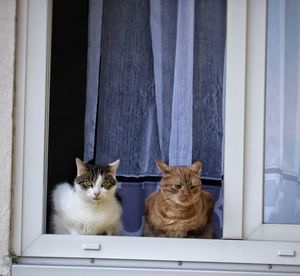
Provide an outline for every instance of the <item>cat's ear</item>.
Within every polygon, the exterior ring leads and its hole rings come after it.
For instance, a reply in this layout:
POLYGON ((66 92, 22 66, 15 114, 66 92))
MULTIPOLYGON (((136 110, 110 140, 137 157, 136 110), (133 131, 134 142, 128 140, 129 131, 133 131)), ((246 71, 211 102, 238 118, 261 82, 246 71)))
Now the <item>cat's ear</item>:
POLYGON ((168 173, 172 170, 171 169, 168 165, 163 162, 159 160, 157 160, 156 163, 158 168, 162 174, 168 173))
POLYGON ((203 165, 201 161, 196 161, 192 164, 191 169, 193 170, 198 173, 199 173, 200 176, 202 169, 203 165))
POLYGON ((84 165, 83 161, 78 158, 76 158, 77 174, 77 176, 79 176, 86 172, 87 172, 87 168, 85 164, 84 165))
POLYGON ((119 159, 114 162, 109 164, 110 168, 110 170, 115 176, 116 174, 116 172, 118 168, 120 163, 120 159, 119 159))

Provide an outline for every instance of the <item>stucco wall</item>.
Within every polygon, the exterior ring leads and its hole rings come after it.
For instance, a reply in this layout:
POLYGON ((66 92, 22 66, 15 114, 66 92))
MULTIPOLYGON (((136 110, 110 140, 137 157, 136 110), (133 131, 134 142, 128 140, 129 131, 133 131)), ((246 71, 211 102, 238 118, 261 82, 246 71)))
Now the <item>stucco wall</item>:
POLYGON ((10 229, 11 199, 12 175, 12 152, 13 130, 13 105, 14 83, 14 67, 15 45, 15 29, 16 7, 16 0, 0 0, 0 275, 6 275, 9 273, 10 265, 9 251, 10 229))

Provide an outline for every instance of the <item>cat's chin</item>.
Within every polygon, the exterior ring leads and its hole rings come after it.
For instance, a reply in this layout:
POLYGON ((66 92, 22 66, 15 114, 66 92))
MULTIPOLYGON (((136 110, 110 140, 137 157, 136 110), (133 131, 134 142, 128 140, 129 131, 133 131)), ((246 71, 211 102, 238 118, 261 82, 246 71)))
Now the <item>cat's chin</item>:
POLYGON ((102 201, 102 199, 100 198, 91 198, 90 201, 94 203, 98 203, 102 201))
POLYGON ((179 205, 184 207, 188 207, 193 205, 193 202, 190 200, 181 199, 177 199, 175 202, 179 205))

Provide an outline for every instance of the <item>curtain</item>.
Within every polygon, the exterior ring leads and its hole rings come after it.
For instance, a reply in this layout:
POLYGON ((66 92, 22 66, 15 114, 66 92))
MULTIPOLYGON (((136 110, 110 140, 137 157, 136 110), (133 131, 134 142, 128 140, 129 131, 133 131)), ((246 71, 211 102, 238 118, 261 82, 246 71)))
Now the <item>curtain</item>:
POLYGON ((270 0, 268 10, 268 37, 267 60, 267 84, 266 107, 265 172, 265 208, 264 217, 265 223, 277 223, 300 224, 300 80, 300 2, 296 0, 288 0, 284 1, 274 0, 270 0))
MULTIPOLYGON (((223 125, 223 83, 226 19, 226 0, 90 0, 89 9, 88 67, 85 127, 85 145, 84 160, 102 164, 109 163, 117 159, 121 160, 117 175, 137 178, 137 183, 119 183, 118 189, 123 201, 125 231, 127 235, 140 235, 143 222, 143 206, 145 197, 152 191, 158 189, 157 183, 140 182, 139 178, 147 176, 160 176, 155 162, 158 158, 171 165, 186 166, 197 160, 201 160, 204 165, 202 177, 221 180, 223 173, 222 157, 223 125)), ((215 220, 220 230, 222 217, 221 210, 220 187, 210 187, 217 203, 215 220)))
POLYGON ((96 163, 106 163, 121 158, 119 174, 133 176, 159 175, 154 161, 159 158, 172 165, 190 165, 193 160, 202 160, 204 164, 203 177, 222 179, 222 150, 223 128, 222 120, 223 78, 226 21, 226 1, 220 0, 207 1, 179 0, 150 1, 146 0, 111 1, 91 0, 90 4, 86 118, 85 123, 85 147, 84 160, 88 161, 94 158, 96 163))

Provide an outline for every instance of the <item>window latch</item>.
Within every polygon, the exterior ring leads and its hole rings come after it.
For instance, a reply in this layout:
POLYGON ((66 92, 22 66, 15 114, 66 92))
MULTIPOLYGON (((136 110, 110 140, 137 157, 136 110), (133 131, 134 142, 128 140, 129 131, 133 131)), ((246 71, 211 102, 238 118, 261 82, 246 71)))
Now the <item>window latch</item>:
POLYGON ((278 250, 278 256, 289 257, 295 257, 296 253, 296 251, 291 249, 285 249, 281 250, 278 250))
POLYGON ((91 243, 87 244, 83 244, 82 247, 83 250, 100 250, 101 248, 100 244, 94 243, 91 243))

